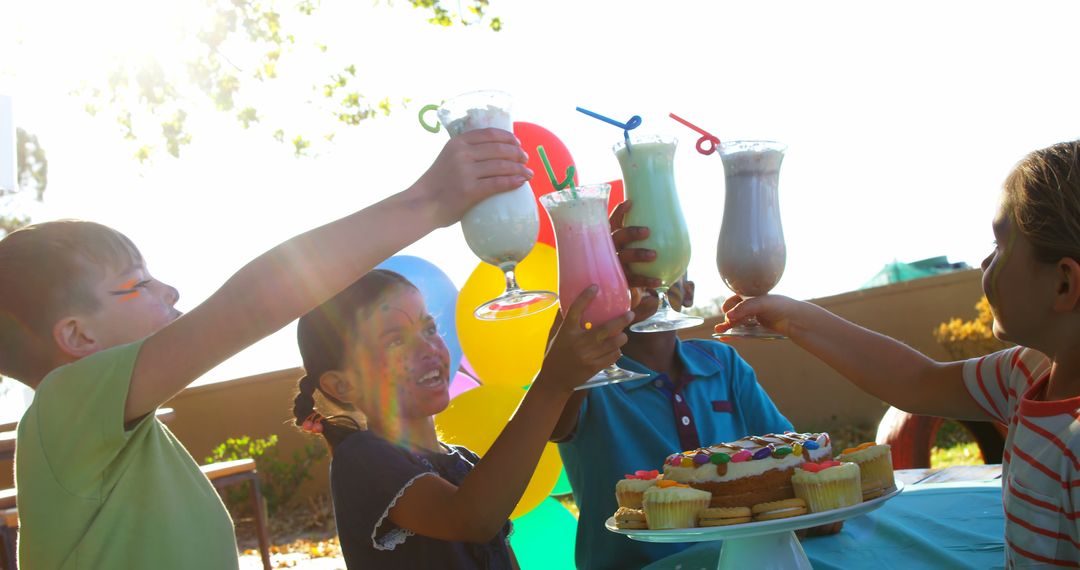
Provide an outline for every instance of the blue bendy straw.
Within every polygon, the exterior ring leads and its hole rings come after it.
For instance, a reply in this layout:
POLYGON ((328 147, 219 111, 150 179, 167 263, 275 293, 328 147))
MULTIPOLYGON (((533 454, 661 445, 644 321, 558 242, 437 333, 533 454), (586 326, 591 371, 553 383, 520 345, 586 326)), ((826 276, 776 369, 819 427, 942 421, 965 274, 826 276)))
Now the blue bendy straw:
POLYGON ((592 117, 623 129, 627 150, 630 151, 629 131, 636 128, 641 125, 642 121, 641 117, 637 115, 633 115, 625 124, 604 116, 577 106, 576 110, 592 117))

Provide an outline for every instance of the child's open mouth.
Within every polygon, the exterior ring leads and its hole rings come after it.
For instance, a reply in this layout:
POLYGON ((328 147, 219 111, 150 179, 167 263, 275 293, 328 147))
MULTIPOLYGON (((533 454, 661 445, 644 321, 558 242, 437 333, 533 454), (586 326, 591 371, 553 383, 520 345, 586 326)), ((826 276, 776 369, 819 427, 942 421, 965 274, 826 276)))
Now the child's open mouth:
POLYGON ((417 385, 423 388, 435 388, 440 387, 446 383, 439 369, 435 369, 427 373, 416 380, 417 385))

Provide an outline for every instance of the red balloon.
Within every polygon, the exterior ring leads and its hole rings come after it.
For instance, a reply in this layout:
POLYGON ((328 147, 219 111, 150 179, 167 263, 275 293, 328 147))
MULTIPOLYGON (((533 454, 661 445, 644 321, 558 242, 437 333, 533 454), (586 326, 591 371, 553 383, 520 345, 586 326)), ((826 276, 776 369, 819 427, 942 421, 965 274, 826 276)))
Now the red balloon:
MULTIPOLYGON (((575 164, 568 150, 561 140, 548 130, 536 124, 525 122, 514 122, 513 132, 529 156, 527 165, 534 173, 530 185, 534 194, 540 218, 540 226, 537 241, 555 247, 554 231, 549 217, 546 211, 540 204, 538 198, 555 190, 537 150, 537 146, 543 146, 555 176, 560 182, 566 175, 566 168, 575 164)), ((577 185, 578 177, 575 171, 574 182, 577 185)))
POLYGON ((608 206, 608 211, 609 215, 613 212, 614 208, 625 200, 625 195, 623 182, 620 178, 615 180, 610 181, 611 189, 609 193, 608 206))

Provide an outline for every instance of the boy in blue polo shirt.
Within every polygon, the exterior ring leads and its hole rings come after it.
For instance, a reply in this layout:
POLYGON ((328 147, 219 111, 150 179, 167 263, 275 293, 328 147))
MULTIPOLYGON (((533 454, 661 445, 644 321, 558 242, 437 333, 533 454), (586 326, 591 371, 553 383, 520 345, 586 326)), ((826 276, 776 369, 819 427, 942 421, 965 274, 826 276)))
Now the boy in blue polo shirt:
MULTIPOLYGON (((646 378, 580 391, 568 403, 552 438, 558 445, 579 511, 576 563, 579 570, 639 568, 687 549, 691 544, 665 544, 634 541, 605 529, 604 522, 618 509, 614 491, 616 482, 636 470, 658 469, 668 454, 756 434, 775 433, 793 429, 791 423, 782 415, 759 384, 751 367, 729 346, 713 340, 679 340, 675 332, 653 333, 630 333, 618 366, 650 375, 646 378)), ((648 236, 647 227, 622 228, 622 220, 631 205, 625 201, 612 214, 613 237, 623 263, 655 259, 653 251, 625 247, 648 236)), ((693 283, 686 281, 669 289, 669 299, 676 310, 692 304, 693 283)), ((640 321, 656 310, 655 298, 646 298, 636 310, 640 321)), ((631 285, 650 287, 649 279, 628 274, 631 285)), ((716 549, 709 542, 701 546, 716 549)))

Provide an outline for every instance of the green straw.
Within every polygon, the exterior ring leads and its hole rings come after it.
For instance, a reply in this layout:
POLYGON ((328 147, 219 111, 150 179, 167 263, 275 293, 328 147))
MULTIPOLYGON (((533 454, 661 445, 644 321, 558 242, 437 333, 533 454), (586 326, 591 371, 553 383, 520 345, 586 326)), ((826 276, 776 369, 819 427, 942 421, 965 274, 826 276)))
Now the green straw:
POLYGON ((573 198, 577 200, 576 188, 573 182, 573 178, 575 174, 575 166, 571 165, 566 169, 566 177, 562 182, 558 181, 547 156, 544 148, 541 144, 537 149, 553 187, 557 190, 561 190, 569 186, 573 198))

